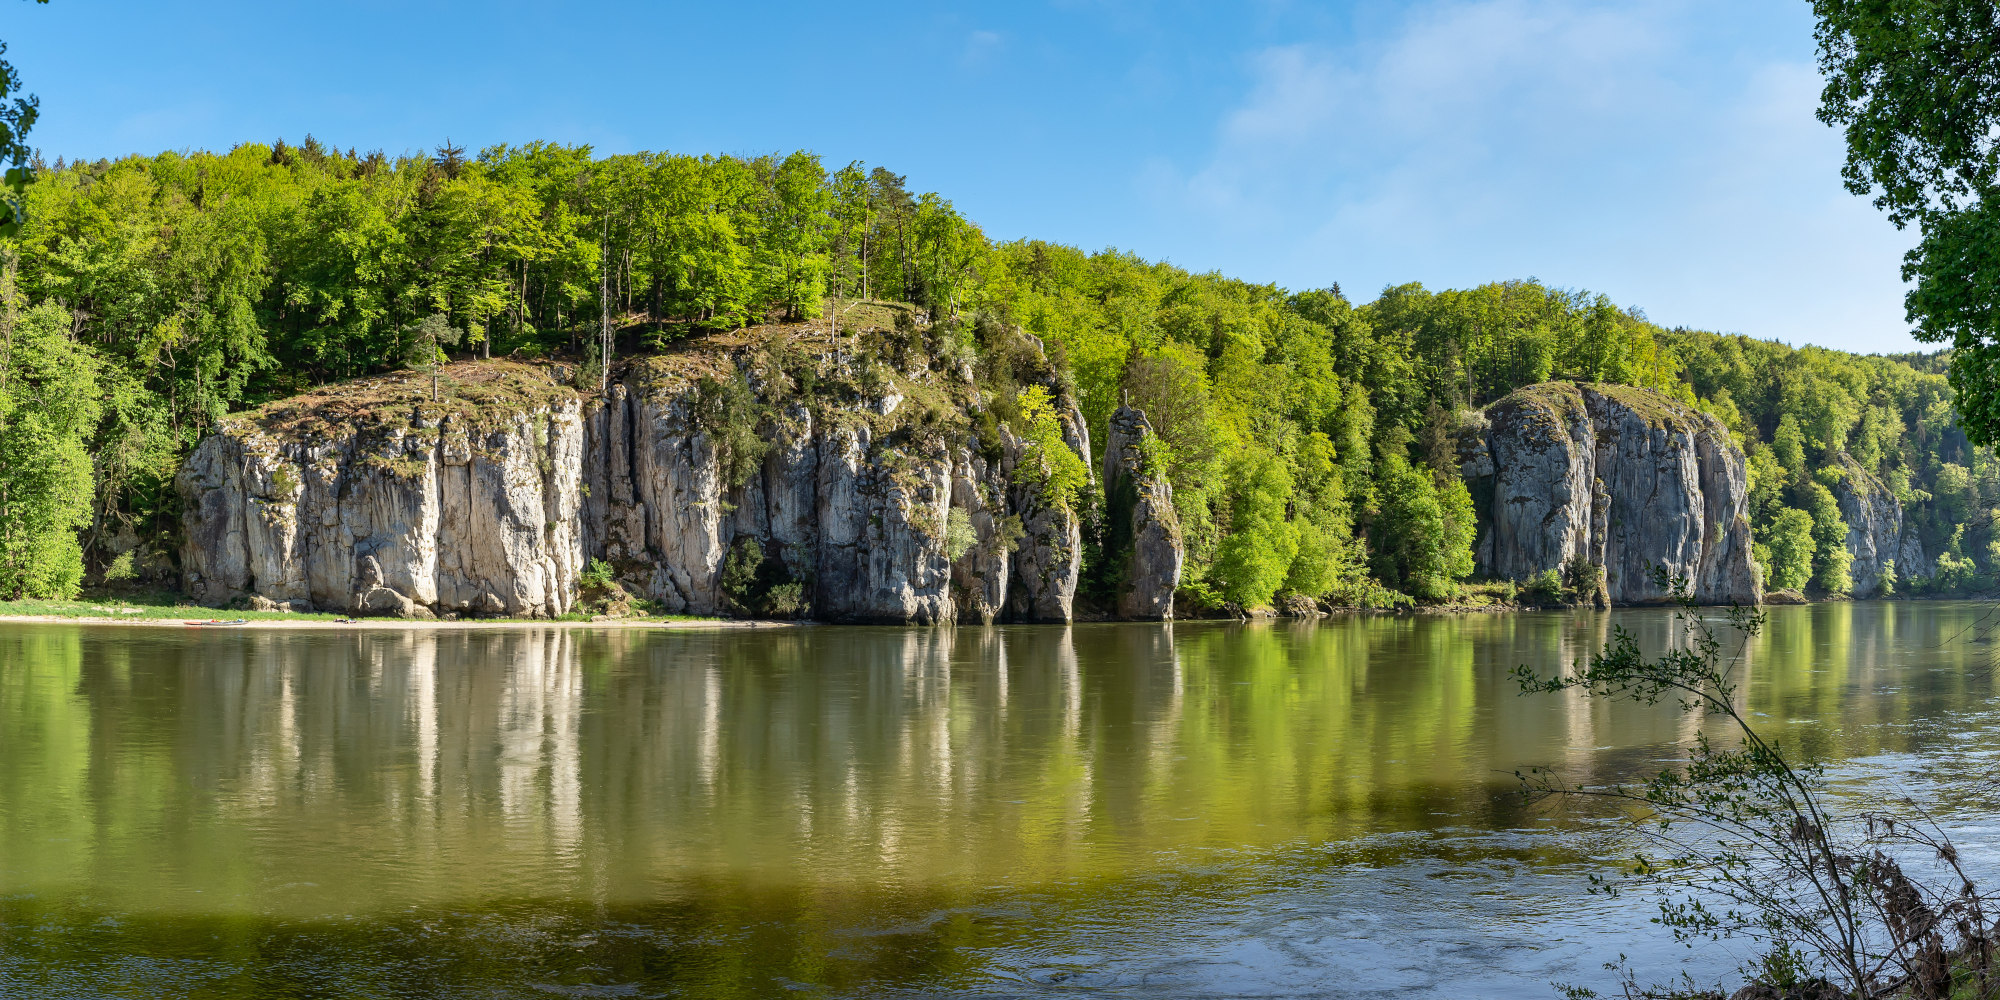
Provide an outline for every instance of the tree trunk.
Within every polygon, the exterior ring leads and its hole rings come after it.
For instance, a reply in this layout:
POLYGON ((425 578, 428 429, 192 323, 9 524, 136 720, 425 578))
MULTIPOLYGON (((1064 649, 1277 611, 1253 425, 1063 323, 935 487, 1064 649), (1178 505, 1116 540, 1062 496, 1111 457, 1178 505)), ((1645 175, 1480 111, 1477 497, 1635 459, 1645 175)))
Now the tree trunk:
POLYGON ((610 300, 610 266, 608 240, 608 217, 604 229, 604 248, 600 256, 600 350, 601 358, 600 381, 600 396, 608 392, 608 378, 614 346, 609 310, 610 300))

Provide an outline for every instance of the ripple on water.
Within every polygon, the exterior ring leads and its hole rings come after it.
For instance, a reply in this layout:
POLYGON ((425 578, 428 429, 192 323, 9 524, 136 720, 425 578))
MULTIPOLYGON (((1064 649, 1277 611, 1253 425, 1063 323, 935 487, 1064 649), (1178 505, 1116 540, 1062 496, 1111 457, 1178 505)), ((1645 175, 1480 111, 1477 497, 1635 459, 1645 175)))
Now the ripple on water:
MULTIPOLYGON (((1663 643, 1667 616, 1641 610, 1598 614, 981 630, 788 630, 734 635, 549 632, 294 637, 0 629, 0 996, 390 997, 639 996, 1548 997, 1550 981, 1611 982, 1601 962, 1622 952, 1649 975, 1680 969, 1712 982, 1737 964, 1732 948, 1681 949, 1652 925, 1649 900, 1589 897, 1585 878, 1629 848, 1612 825, 1528 809, 1514 793, 1512 769, 1547 763, 1574 781, 1612 781, 1657 769, 1694 730, 1674 713, 1517 695, 1508 668, 1569 663, 1621 624, 1663 643)), ((1985 777, 1996 772, 1995 646, 1943 642, 1986 609, 1855 604, 1778 610, 1745 662, 1747 704, 1786 744, 1831 761, 1837 793, 1857 803, 1905 793, 1932 805, 1981 871, 2000 869, 2000 838, 1985 777)))

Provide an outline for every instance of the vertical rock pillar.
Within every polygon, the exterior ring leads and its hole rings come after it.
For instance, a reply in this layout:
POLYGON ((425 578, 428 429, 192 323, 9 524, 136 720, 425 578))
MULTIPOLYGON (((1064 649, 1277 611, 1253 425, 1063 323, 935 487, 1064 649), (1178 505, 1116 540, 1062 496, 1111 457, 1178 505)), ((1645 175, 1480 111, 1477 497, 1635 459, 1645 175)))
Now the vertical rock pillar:
POLYGON ((1143 411, 1122 404, 1109 418, 1103 472, 1106 506, 1106 558, 1122 561, 1122 584, 1117 599, 1117 612, 1121 617, 1151 620, 1171 620, 1174 593, 1180 581, 1184 559, 1183 536, 1172 501, 1171 485, 1160 470, 1154 468, 1145 443, 1154 434, 1143 411))

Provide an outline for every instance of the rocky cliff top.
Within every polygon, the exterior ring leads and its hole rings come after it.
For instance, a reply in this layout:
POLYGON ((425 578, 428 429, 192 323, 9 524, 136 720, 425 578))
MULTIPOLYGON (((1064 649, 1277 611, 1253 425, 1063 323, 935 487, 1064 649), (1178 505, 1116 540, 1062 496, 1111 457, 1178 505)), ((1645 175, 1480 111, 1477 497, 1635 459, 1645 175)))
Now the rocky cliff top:
POLYGON ((1505 408, 1530 408, 1551 419, 1572 423, 1589 418, 1588 397, 1596 397, 1614 402, 1621 410, 1651 429, 1675 431, 1718 430, 1726 432, 1712 416, 1680 401, 1653 390, 1627 385, 1554 381, 1525 386, 1488 406, 1489 413, 1505 408))
POLYGON ((433 402, 430 374, 402 371, 336 383, 224 418, 217 430, 228 435, 255 430, 297 441, 342 437, 358 431, 435 426, 452 417, 477 425, 498 413, 538 408, 579 398, 565 382, 576 366, 554 362, 493 359, 454 362, 437 370, 439 397, 433 402))
MULTIPOLYGON (((835 329, 827 319, 755 326, 676 341, 657 353, 622 356, 614 361, 612 380, 651 390, 680 391, 704 382, 731 382, 744 375, 761 398, 798 398, 872 410, 876 431, 891 430, 926 418, 947 420, 975 400, 971 350, 937 342, 923 326, 894 327, 894 310, 869 304, 835 329)), ((338 382, 224 418, 215 430, 236 437, 253 430, 298 443, 331 440, 359 433, 432 429, 452 419, 477 428, 514 413, 580 400, 586 395, 573 388, 579 379, 595 391, 595 381, 575 360, 497 358, 454 361, 436 370, 437 397, 433 399, 430 373, 406 370, 338 382)))

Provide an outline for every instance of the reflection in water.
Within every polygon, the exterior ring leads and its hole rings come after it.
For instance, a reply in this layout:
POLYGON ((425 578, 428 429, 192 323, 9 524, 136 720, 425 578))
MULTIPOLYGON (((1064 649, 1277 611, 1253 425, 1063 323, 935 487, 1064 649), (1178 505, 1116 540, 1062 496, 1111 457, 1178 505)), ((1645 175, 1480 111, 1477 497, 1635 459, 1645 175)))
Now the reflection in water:
MULTIPOLYGON (((704 631, 513 629, 353 633, 4 626, 0 640, 0 988, 238 996, 284 993, 491 995, 540 986, 724 994, 788 987, 826 994, 895 990, 1334 993, 1380 989, 1544 996, 1550 977, 1589 980, 1605 956, 1648 948, 1644 914, 1578 898, 1592 842, 1516 797, 1513 769, 1550 763, 1578 782, 1612 780, 1655 766, 1663 747, 1694 735, 1679 714, 1561 696, 1520 698, 1507 672, 1519 663, 1563 670, 1625 628, 1654 650, 1672 640, 1663 611, 1220 624, 704 631)), ((1791 743, 1826 758, 1919 759, 1993 711, 1993 646, 1974 625, 1981 605, 1864 603, 1773 609, 1771 629, 1744 649, 1746 703, 1791 743)))

